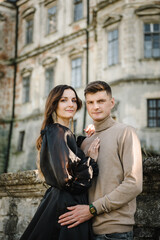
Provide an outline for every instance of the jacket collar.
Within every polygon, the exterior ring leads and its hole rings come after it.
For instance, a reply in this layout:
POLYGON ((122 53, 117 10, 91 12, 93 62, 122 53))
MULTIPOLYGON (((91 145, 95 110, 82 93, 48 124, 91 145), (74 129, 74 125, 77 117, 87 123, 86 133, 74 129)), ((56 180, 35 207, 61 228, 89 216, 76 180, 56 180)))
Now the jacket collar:
POLYGON ((105 130, 109 128, 115 124, 116 123, 111 116, 109 116, 107 117, 101 121, 97 122, 98 121, 94 121, 95 131, 98 132, 105 130))

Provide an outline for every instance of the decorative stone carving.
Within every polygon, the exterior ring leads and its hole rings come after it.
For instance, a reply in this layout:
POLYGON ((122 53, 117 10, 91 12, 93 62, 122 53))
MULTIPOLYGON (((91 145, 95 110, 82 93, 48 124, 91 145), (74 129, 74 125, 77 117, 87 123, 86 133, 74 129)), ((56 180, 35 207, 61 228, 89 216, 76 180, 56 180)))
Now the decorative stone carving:
POLYGON ((55 56, 55 58, 53 57, 48 57, 44 59, 42 63, 42 64, 45 68, 47 65, 51 65, 56 63, 57 59, 55 56))
POLYGON ((122 17, 121 15, 112 15, 108 16, 108 18, 104 21, 103 26, 104 29, 106 27, 117 22, 121 21, 122 17))
POLYGON ((23 68, 21 71, 21 75, 24 77, 30 75, 33 69, 32 67, 26 67, 28 68, 23 68))
MULTIPOLYGON (((76 55, 79 56, 77 55, 82 55, 83 51, 83 48, 79 49, 75 48, 72 48, 69 52, 69 56, 72 57, 76 55)), ((85 46, 84 49, 86 46, 85 44, 85 46)))
POLYGON ((22 17, 25 18, 32 14, 34 14, 36 10, 34 7, 32 7, 25 9, 22 13, 22 17))
POLYGON ((55 0, 45 0, 44 2, 45 6, 49 4, 51 4, 57 1, 55 0))
POLYGON ((154 15, 152 16, 156 15, 160 15, 160 5, 155 5, 151 4, 153 5, 148 5, 142 6, 135 10, 136 15, 141 16, 145 16, 154 15))

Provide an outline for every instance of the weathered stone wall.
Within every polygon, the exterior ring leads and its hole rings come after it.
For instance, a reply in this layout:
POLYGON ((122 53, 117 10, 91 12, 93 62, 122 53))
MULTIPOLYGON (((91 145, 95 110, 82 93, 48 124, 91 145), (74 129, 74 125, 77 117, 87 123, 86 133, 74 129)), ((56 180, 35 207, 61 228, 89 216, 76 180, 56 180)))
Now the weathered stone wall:
POLYGON ((37 171, 23 171, 25 172, 14 173, 2 174, 0 177, 0 240, 18 240, 23 232, 30 221, 35 212, 46 189, 46 188, 39 180, 37 175, 37 171))
MULTIPOLYGON (((0 179, 0 240, 18 240, 33 216, 47 187, 43 185, 37 176, 37 171, 36 170, 32 171, 27 171, 16 173, 1 174, 0 179)), ((134 240, 160 240, 160 200, 160 158, 149 158, 144 160, 144 185, 142 194, 139 195, 137 199, 137 210, 135 218, 136 220, 136 224, 134 230, 134 240)))
POLYGON ((15 47, 15 17, 16 13, 15 9, 11 3, 3 2, 5 1, 0 1, 0 137, 0 173, 5 171, 4 170, 4 161, 6 157, 8 144, 8 137, 9 125, 12 113, 12 108, 13 88, 13 83, 14 69, 13 62, 15 47))
POLYGON ((146 240, 144 239, 151 240, 159 240, 160 238, 160 157, 156 158, 148 158, 144 160, 143 169, 143 191, 137 198, 137 211, 135 217, 136 221, 136 225, 134 230, 135 236, 135 240, 146 240))

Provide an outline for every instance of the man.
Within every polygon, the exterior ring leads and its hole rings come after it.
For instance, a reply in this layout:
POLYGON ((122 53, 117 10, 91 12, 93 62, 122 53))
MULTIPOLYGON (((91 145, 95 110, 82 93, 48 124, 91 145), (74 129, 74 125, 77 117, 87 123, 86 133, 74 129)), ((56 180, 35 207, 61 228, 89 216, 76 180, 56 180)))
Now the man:
POLYGON ((111 110, 114 106, 114 99, 112 96, 111 88, 106 82, 100 81, 92 82, 86 87, 85 92, 87 110, 94 122, 95 128, 95 133, 90 137, 84 140, 81 147, 86 154, 91 143, 97 136, 100 140, 100 146, 98 160, 99 170, 99 174, 97 178, 93 180, 92 186, 89 190, 89 201, 90 205, 79 205, 71 207, 67 207, 70 211, 60 216, 59 224, 63 225, 68 225, 68 228, 74 227, 83 222, 91 218, 92 218, 92 225, 95 236, 95 240, 112 239, 125 239, 129 240, 133 239, 134 214, 136 210, 136 197, 142 190, 142 161, 140 144, 136 134, 133 128, 124 124, 115 122, 110 116, 111 110))

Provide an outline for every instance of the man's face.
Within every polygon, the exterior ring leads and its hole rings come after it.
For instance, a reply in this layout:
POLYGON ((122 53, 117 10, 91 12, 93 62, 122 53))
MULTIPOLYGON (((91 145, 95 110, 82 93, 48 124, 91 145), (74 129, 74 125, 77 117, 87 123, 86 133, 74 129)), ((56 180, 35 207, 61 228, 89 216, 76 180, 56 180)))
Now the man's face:
POLYGON ((110 115, 111 110, 114 106, 114 98, 113 98, 109 95, 106 94, 108 93, 104 90, 105 91, 99 91, 95 93, 87 93, 86 96, 86 105, 88 113, 93 120, 96 121, 100 121, 104 119, 110 115))

